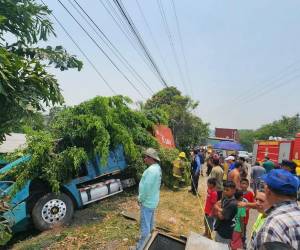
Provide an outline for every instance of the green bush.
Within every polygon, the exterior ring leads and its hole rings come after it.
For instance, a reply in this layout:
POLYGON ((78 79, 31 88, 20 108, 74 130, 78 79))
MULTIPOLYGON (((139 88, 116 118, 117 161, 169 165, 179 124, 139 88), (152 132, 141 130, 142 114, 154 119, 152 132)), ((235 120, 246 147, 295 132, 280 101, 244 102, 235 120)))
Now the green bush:
POLYGON ((161 161, 160 166, 161 164, 162 172, 162 183, 166 186, 170 188, 172 188, 174 179, 173 176, 173 162, 177 157, 179 153, 178 149, 171 149, 165 148, 160 148, 159 153, 159 154, 161 161))

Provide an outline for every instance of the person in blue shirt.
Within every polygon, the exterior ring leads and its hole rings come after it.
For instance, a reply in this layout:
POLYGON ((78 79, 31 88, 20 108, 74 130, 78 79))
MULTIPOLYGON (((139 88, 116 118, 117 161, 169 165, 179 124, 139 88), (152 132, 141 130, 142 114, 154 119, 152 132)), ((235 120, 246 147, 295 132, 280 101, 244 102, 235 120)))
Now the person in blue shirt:
POLYGON ((228 163, 229 164, 229 168, 228 172, 232 171, 235 167, 235 157, 231 155, 229 156, 225 159, 228 163))
POLYGON ((159 166, 160 159, 156 150, 152 148, 148 148, 144 153, 144 162, 149 166, 144 172, 140 181, 139 186, 139 191, 138 200, 140 207, 140 239, 137 245, 136 249, 138 250, 143 249, 149 237, 151 232, 154 227, 154 214, 159 202, 160 190, 162 174, 160 164, 159 166))
POLYGON ((193 195, 196 195, 198 191, 198 183, 201 170, 202 165, 201 164, 201 160, 200 151, 198 148, 194 150, 194 157, 192 161, 191 168, 191 176, 192 180, 191 187, 191 191, 193 195))

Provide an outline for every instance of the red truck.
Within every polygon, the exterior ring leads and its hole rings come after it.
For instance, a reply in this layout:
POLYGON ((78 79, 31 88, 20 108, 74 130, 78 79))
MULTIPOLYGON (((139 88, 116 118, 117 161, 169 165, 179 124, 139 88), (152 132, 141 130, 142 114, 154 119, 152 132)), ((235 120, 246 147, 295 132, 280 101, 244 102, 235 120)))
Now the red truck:
POLYGON ((256 161, 261 162, 262 162, 267 155, 273 162, 277 163, 281 163, 283 159, 291 160, 295 161, 299 166, 300 164, 300 133, 297 133, 295 139, 291 140, 261 140, 255 141, 253 148, 253 159, 252 157, 253 165, 256 161))

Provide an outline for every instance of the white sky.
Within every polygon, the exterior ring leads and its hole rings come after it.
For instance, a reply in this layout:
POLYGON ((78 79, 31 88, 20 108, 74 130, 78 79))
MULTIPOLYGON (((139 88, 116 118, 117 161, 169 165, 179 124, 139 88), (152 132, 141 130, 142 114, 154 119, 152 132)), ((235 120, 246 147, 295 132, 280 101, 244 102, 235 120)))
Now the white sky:
MULTIPOLYGON (((188 63, 190 82, 186 80, 186 89, 182 83, 162 20, 156 0, 138 0, 146 17, 165 62, 163 62, 138 9, 136 0, 122 0, 125 6, 169 84, 176 86, 182 91, 201 102, 197 112, 203 120, 210 123, 212 128, 217 127, 240 128, 255 128, 279 118, 283 115, 293 115, 300 111, 300 107, 298 103, 300 90, 300 48, 299 43, 300 1, 292 0, 281 1, 277 0, 226 1, 208 0, 204 1, 186 0, 174 0, 176 8, 186 56, 188 63)), ((84 61, 84 69, 80 72, 73 70, 62 72, 50 69, 57 75, 67 105, 73 105, 98 95, 112 95, 110 91, 57 24, 53 20, 57 36, 49 41, 50 44, 63 45, 70 53, 75 54, 84 61)), ((135 101, 142 99, 123 77, 118 73, 61 6, 55 1, 46 0, 46 2, 94 63, 105 78, 118 93, 130 96, 135 101)), ((108 3, 106 0, 77 0, 85 9, 146 82, 157 92, 163 86, 141 59, 112 20, 100 2, 108 3)), ((184 66, 171 0, 162 0, 181 67, 185 80, 187 76, 184 66)), ((119 61, 114 59, 126 74, 136 85, 147 99, 150 95, 130 74, 119 61)), ((67 0, 61 0, 83 25, 87 27, 83 20, 77 14, 67 0)), ((87 28, 94 38, 100 42, 91 29, 87 28)))

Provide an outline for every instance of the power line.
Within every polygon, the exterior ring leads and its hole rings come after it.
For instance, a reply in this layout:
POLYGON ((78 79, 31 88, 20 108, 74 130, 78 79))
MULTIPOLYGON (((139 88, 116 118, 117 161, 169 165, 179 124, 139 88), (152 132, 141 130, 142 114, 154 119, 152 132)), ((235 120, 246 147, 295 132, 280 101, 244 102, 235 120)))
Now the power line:
POLYGON ((157 75, 161 81, 163 86, 168 87, 168 85, 165 80, 162 74, 150 53, 149 49, 146 47, 145 43, 142 38, 140 34, 134 24, 129 15, 125 9, 120 3, 119 0, 113 0, 115 4, 118 8, 120 12, 128 24, 132 32, 135 36, 137 40, 144 52, 146 56, 155 70, 157 74, 157 75))
POLYGON ((128 82, 136 91, 144 100, 145 98, 138 88, 132 82, 115 63, 103 49, 95 40, 85 29, 72 14, 61 1, 62 0, 58 0, 58 1, 60 4, 67 12, 72 18, 80 27, 84 32, 93 42, 97 47, 104 55, 110 62, 114 67, 128 82))
MULTIPOLYGON (((51 14, 56 21, 69 38, 77 48, 82 54, 88 62, 96 72, 99 77, 103 80, 107 87, 111 90, 113 94, 117 95, 117 92, 111 87, 107 81, 103 76, 98 70, 94 63, 90 60, 86 53, 83 51, 79 45, 70 34, 63 25, 53 13, 52 11, 51 14)), ((47 6, 43 0, 41 0, 42 3, 46 6, 47 6)))
POLYGON ((277 87, 273 87, 276 86, 286 79, 286 77, 292 76, 295 73, 299 72, 299 67, 291 71, 291 69, 298 64, 299 60, 298 60, 293 63, 282 69, 279 74, 275 75, 269 79, 265 81, 261 82, 257 84, 257 88, 250 88, 239 95, 237 98, 228 100, 231 102, 225 102, 213 110, 217 110, 227 105, 229 105, 233 106, 233 105, 237 106, 241 104, 245 104, 265 94, 274 89, 279 88, 277 87))
POLYGON ((138 0, 136 0, 136 1, 138 8, 139 11, 148 30, 151 38, 152 38, 153 43, 157 50, 162 62, 163 62, 164 66, 166 69, 169 75, 171 81, 174 82, 172 78, 172 76, 171 72, 170 72, 165 60, 159 47, 154 35, 150 26, 144 13, 138 0))
POLYGON ((96 34, 105 44, 111 51, 123 64, 134 76, 136 80, 141 81, 144 87, 148 90, 150 94, 153 94, 154 92, 141 76, 132 66, 126 58, 122 55, 120 51, 110 40, 107 36, 99 27, 95 22, 82 7, 76 0, 73 0, 83 13, 87 16, 88 20, 87 19, 86 18, 74 5, 71 1, 72 0, 68 0, 69 2, 72 6, 78 13, 87 23, 93 30, 96 34), (89 20, 91 21, 96 28, 96 29, 87 21, 89 20), (97 30, 99 31, 101 35, 100 36, 97 30))
MULTIPOLYGON (((258 94, 247 100, 243 102, 240 103, 243 104, 247 104, 261 97, 266 95, 275 90, 278 89, 283 86, 291 83, 296 79, 300 77, 300 74, 297 74, 292 77, 292 78, 285 80, 287 81, 280 82, 274 85, 269 89, 267 89, 264 91, 262 91, 258 94)), ((233 115, 233 112, 232 112, 228 115, 233 115)))
POLYGON ((290 64, 286 67, 279 71, 279 74, 277 74, 266 80, 258 83, 256 88, 249 88, 249 89, 245 91, 236 98, 236 101, 239 101, 244 99, 245 98, 249 98, 249 95, 255 95, 261 91, 262 89, 272 85, 278 81, 279 81, 282 79, 295 71, 297 72, 299 70, 299 66, 296 70, 289 71, 299 63, 299 60, 296 60, 296 61, 290 64))
POLYGON ((142 38, 140 34, 129 15, 125 8, 119 1, 120 0, 114 0, 115 5, 116 5, 120 12, 123 17, 127 23, 130 29, 134 35, 137 41, 144 53, 146 57, 149 61, 156 73, 156 74, 161 81, 161 82, 164 87, 168 87, 168 86, 159 68, 155 62, 150 52, 142 38))
POLYGON ((144 55, 142 55, 139 49, 135 45, 130 37, 132 35, 130 32, 130 30, 125 30, 127 27, 120 16, 119 16, 117 11, 115 10, 109 0, 108 3, 107 1, 108 7, 104 4, 103 0, 98 0, 98 1, 108 13, 113 20, 114 22, 124 35, 130 43, 132 47, 143 60, 148 67, 147 61, 146 63, 144 60, 144 55), (112 12, 114 12, 115 16, 114 16, 112 12), (123 28, 122 26, 123 23, 123 28))
POLYGON ((177 30, 179 38, 180 44, 181 49, 184 61, 184 64, 187 78, 189 85, 190 86, 192 95, 193 95, 193 88, 191 82, 187 60, 185 50, 183 44, 183 40, 178 17, 176 9, 176 6, 174 0, 171 0, 171 4, 173 9, 176 23, 177 30))
POLYGON ((161 2, 161 0, 157 0, 157 2, 159 9, 160 14, 162 18, 163 22, 167 35, 174 58, 179 72, 180 78, 184 87, 185 90, 188 94, 187 86, 186 86, 182 70, 181 69, 175 47, 173 38, 168 24, 164 9, 163 5, 161 2))
POLYGON ((245 101, 241 103, 243 104, 246 104, 251 102, 256 99, 265 95, 281 87, 290 83, 294 80, 300 77, 300 74, 296 74, 291 78, 286 80, 286 81, 275 84, 269 88, 264 90, 259 93, 258 93, 251 98, 247 100, 243 100, 245 101))
POLYGON ((108 7, 104 4, 103 0, 99 0, 99 1, 108 13, 112 18, 115 23, 125 36, 140 57, 147 67, 149 67, 150 71, 155 75, 157 74, 143 51, 139 50, 140 46, 139 44, 137 45, 133 43, 136 42, 136 38, 129 27, 128 26, 126 21, 124 21, 120 14, 114 7, 110 0, 106 0, 108 7), (116 19, 117 17, 118 21, 116 19), (118 22, 119 20, 120 24, 118 22))

